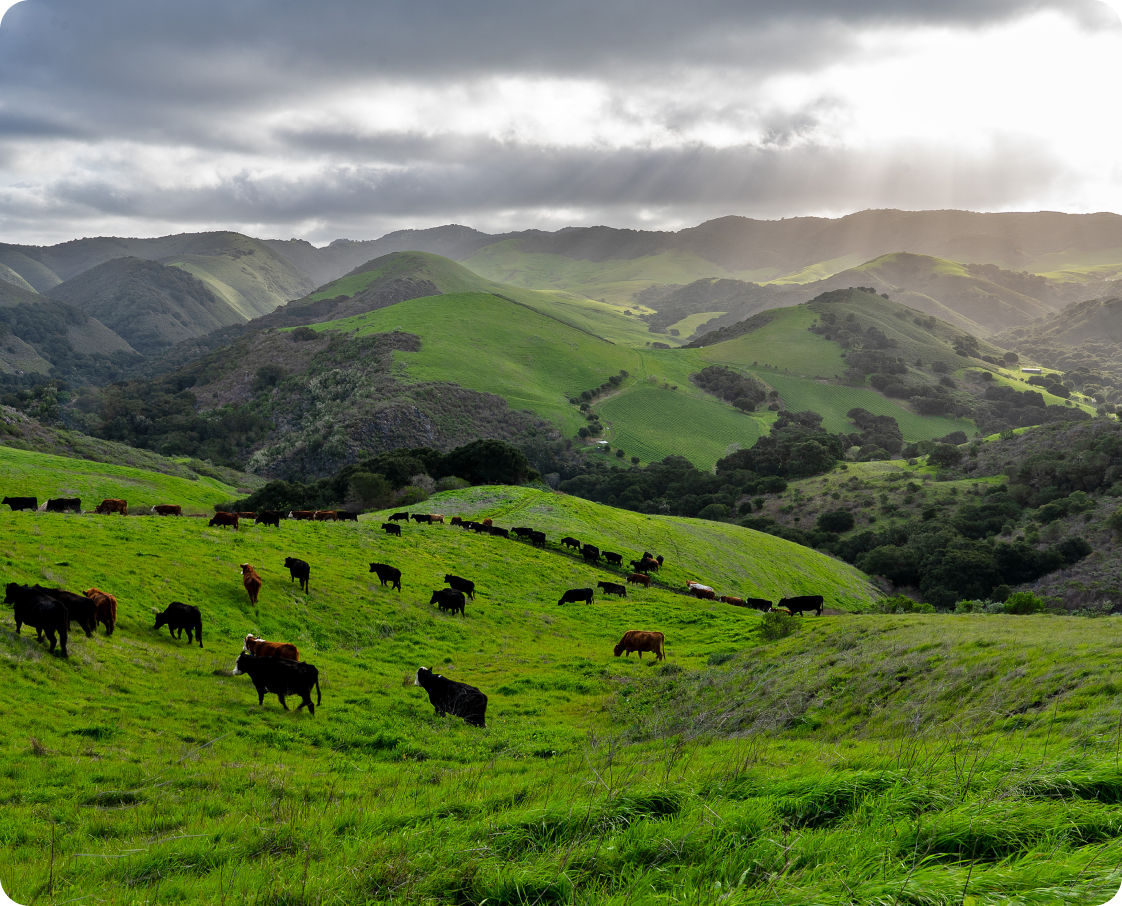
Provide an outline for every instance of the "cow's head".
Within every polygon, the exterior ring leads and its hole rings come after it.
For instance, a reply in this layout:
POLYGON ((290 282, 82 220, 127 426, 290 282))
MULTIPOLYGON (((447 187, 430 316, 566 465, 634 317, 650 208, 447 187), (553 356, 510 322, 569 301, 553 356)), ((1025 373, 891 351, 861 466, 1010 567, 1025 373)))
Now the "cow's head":
POLYGON ((241 675, 245 672, 244 667, 249 655, 244 653, 239 655, 232 671, 232 675, 241 675))
POLYGON ((429 679, 434 675, 431 669, 422 667, 418 669, 414 682, 414 686, 425 686, 424 682, 422 682, 422 678, 429 679))
POLYGON ((614 655, 617 657, 621 656, 623 650, 623 646, 622 642, 617 644, 614 648, 614 655))

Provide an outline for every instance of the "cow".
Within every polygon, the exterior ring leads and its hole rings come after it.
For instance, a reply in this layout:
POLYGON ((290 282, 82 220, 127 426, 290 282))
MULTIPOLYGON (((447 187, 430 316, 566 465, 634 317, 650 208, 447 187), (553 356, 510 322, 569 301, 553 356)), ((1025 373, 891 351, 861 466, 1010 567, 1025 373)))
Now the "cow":
POLYGON ((338 521, 349 521, 358 522, 358 518, 359 514, 357 513, 344 510, 341 510, 336 513, 338 521))
POLYGON ((163 504, 154 506, 152 509, 153 514, 160 516, 166 516, 171 515, 178 516, 182 516, 182 505, 163 504))
POLYGON ((709 586, 705 585, 702 583, 691 580, 688 580, 686 583, 687 590, 695 588, 700 588, 709 590, 713 589, 709 586))
POLYGON ((401 591, 401 573, 399 569, 388 565, 377 563, 371 563, 369 572, 377 574, 382 586, 390 584, 391 588, 401 591))
POLYGON ((566 591, 558 602, 558 606, 567 603, 583 602, 587 604, 592 604, 593 600, 593 588, 580 588, 566 591))
POLYGON ((211 527, 232 527, 237 531, 239 527, 239 517, 236 513, 218 512, 210 520, 208 524, 211 527))
POLYGON ((71 511, 81 513, 81 503, 80 498, 50 498, 40 507, 47 512, 59 512, 59 513, 71 511))
POLYGON ((661 569, 662 564, 663 566, 664 564, 664 558, 662 555, 658 555, 655 559, 661 569))
POLYGON ((639 573, 633 573, 626 578, 627 583, 641 585, 649 588, 651 580, 650 580, 649 576, 639 573))
POLYGON ((163 612, 156 614, 155 631, 167 624, 172 638, 181 638, 183 630, 187 631, 188 644, 192 643, 192 633, 194 633, 200 648, 203 647, 201 614, 198 607, 180 602, 172 602, 163 612))
POLYGON ((315 511, 305 510, 293 510, 288 513, 288 518, 296 520, 312 520, 315 514, 315 511))
POLYGON ((410 514, 407 512, 399 512, 392 514, 389 518, 390 522, 404 521, 408 522, 410 514))
MULTIPOLYGON (((307 593, 309 590, 310 566, 307 562, 297 558, 291 557, 286 557, 284 565, 290 572, 290 582, 298 579, 302 590, 307 593)), ((256 595, 251 591, 251 597, 256 604, 256 595)), ((260 580, 258 576, 258 589, 260 586, 260 580)))
POLYGON ((522 526, 524 527, 515 527, 511 529, 511 532, 521 538, 525 538, 531 536, 534 532, 533 528, 522 526))
POLYGON ((244 650, 255 657, 264 657, 281 658, 299 662, 299 653, 297 647, 292 643, 270 642, 249 634, 244 638, 244 650))
POLYGON ((538 531, 533 531, 530 535, 531 545, 544 548, 546 543, 546 537, 545 533, 538 531))
POLYGON ((696 598, 707 600, 715 600, 715 593, 713 589, 700 586, 695 586, 690 589, 690 594, 696 598))
POLYGON ((603 558, 608 562, 617 567, 621 567, 622 563, 622 555, 618 553, 603 551, 602 554, 603 558))
POLYGON ((461 520, 459 527, 464 530, 470 530, 474 528, 480 524, 470 520, 461 520))
POLYGON ((747 598, 744 602, 744 606, 764 612, 771 610, 772 606, 772 602, 766 599, 752 598, 747 598))
POLYGON ((466 603, 464 594, 457 590, 449 588, 434 590, 429 605, 435 604, 443 611, 459 612, 466 617, 466 603))
POLYGON ((11 511, 36 510, 38 506, 38 501, 36 497, 13 497, 5 496, 0 504, 10 506, 11 511))
POLYGON ((452 516, 449 524, 457 526, 461 525, 463 521, 460 516, 452 516))
MULTIPOLYGON (((444 524, 444 518, 443 514, 429 514, 429 520, 430 524, 444 524)), ((487 520, 487 521, 489 525, 489 520, 487 520)))
POLYGON ((644 560, 631 560, 630 564, 634 572, 639 573, 649 573, 653 567, 652 565, 654 561, 644 560))
POLYGON ((581 550, 582 557, 589 563, 598 563, 600 559, 600 554, 599 549, 591 545, 585 545, 581 550))
POLYGON ((41 641, 45 632, 50 644, 49 651, 53 653, 58 644, 62 657, 68 657, 67 644, 69 615, 64 604, 34 588, 9 582, 6 587, 5 603, 12 604, 17 636, 21 633, 21 627, 25 624, 37 630, 37 641, 41 641))
POLYGON ((395 523, 383 523, 382 526, 383 531, 388 535, 392 535, 401 536, 401 526, 395 523))
POLYGON ((430 514, 412 514, 412 518, 416 523, 421 524, 428 524, 431 522, 431 518, 430 514))
POLYGON ((452 588, 464 593, 474 601, 474 593, 475 587, 474 582, 451 574, 445 574, 443 581, 452 588))
POLYGON ((256 605, 258 601, 258 597, 262 584, 262 580, 254 568, 249 563, 245 563, 240 566, 243 578, 243 584, 250 598, 251 604, 256 605))
POLYGON ((642 561, 646 566, 648 570, 658 572, 660 569, 661 564, 656 560, 645 556, 642 561))
POLYGON ((283 518, 283 514, 278 511, 264 511, 255 516, 254 525, 262 525, 271 526, 279 528, 281 519, 283 518))
POLYGON ((94 601, 96 608, 96 621, 104 625, 107 635, 113 635, 117 618, 117 601, 115 597, 94 587, 84 591, 84 595, 94 601))
POLYGON ((727 595, 723 595, 718 599, 723 603, 729 604, 733 606, 744 607, 746 602, 741 598, 727 595))
POLYGON ((249 675, 259 695, 259 706, 263 706, 263 701, 266 693, 276 694, 285 710, 289 710, 285 700, 286 696, 297 695, 301 697, 301 703, 296 707, 297 711, 306 706, 313 716, 315 711, 311 698, 311 689, 316 688, 317 704, 322 704, 322 699, 318 679, 318 670, 311 664, 280 658, 262 658, 243 653, 237 659, 232 675, 249 675))
POLYGON ((560 545, 580 551, 582 544, 578 539, 576 539, 570 536, 567 536, 561 540, 560 545))
POLYGON ((448 679, 426 668, 419 668, 413 684, 424 688, 437 715, 442 717, 448 714, 462 718, 468 723, 485 729, 485 715, 487 704, 487 696, 474 686, 448 679))
POLYGON ((665 641, 664 634, 659 631, 650 631, 628 630, 614 648, 616 658, 625 653, 629 656, 632 651, 638 652, 641 661, 643 652, 651 652, 656 654, 656 660, 665 660, 665 641))
POLYGON ((824 600, 823 596, 819 595, 813 595, 811 596, 800 596, 789 598, 784 598, 779 602, 778 606, 787 608, 792 615, 796 614, 801 615, 805 611, 815 611, 817 616, 821 617, 824 600))
POLYGON ((489 533, 489 527, 480 522, 473 522, 468 523, 468 528, 473 531, 480 534, 485 533, 489 533))
POLYGON ((493 536, 505 538, 509 538, 509 530, 493 526, 490 529, 490 534, 493 536))
POLYGON ((92 636, 97 626, 97 606, 95 602, 84 595, 80 595, 60 589, 47 588, 36 585, 34 590, 54 599, 66 607, 68 614, 68 627, 70 621, 76 621, 88 637, 92 636))
POLYGON ((315 511, 313 517, 315 521, 337 521, 338 515, 336 511, 315 511))
POLYGON ((257 516, 257 512, 250 512, 238 512, 237 514, 240 520, 255 521, 257 516))
POLYGON ((597 582, 598 587, 602 589, 605 594, 614 594, 619 596, 626 597, 626 586, 616 583, 604 581, 597 582))

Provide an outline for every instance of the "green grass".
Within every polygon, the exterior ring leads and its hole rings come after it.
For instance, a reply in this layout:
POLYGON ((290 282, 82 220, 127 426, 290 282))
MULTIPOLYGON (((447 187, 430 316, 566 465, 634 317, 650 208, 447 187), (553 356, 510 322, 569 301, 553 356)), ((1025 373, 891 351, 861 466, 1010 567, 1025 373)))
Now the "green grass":
MULTIPOLYGON (((1117 646, 1111 620, 999 617, 807 617, 794 637, 763 645, 756 614, 650 589, 586 606, 556 606, 559 589, 593 583, 604 574, 562 554, 445 527, 408 526, 397 540, 361 525, 285 524, 279 529, 210 530, 200 521, 0 514, 0 554, 9 580, 108 588, 121 598, 116 635, 72 636, 70 660, 54 658, 0 616, 0 665, 7 695, 0 761, 0 879, 17 902, 333 904, 636 903, 1008 904, 1101 903, 1118 887, 1122 852, 1117 646), (320 670, 324 699, 315 716, 282 711, 273 695, 260 710, 248 679, 227 673, 247 631, 294 642, 320 670), (490 698, 486 731, 436 716, 411 677, 420 664, 481 687, 490 698), (151 606, 174 599, 198 603, 204 612, 204 649, 151 630, 151 606), (465 618, 441 616, 426 600, 446 570, 473 577, 480 589, 465 618), (660 628, 667 634, 668 665, 611 656, 623 628, 660 628), (402 593, 382 589, 365 570, 371 559, 397 564, 405 572, 402 593), (298 593, 280 564, 290 554, 312 562, 311 594, 298 593), (266 583, 258 609, 249 606, 236 565, 254 562, 266 583)), ((427 510, 484 515, 633 551, 649 544, 668 555, 667 577, 695 572, 743 590, 819 587, 832 576, 858 598, 859 575, 829 558, 731 526, 643 516, 526 489, 478 488, 432 498, 427 510)))
POLYGON ((818 316, 804 305, 770 311, 772 320, 762 328, 737 338, 702 348, 699 355, 708 363, 751 366, 756 362, 774 367, 790 367, 793 372, 811 377, 831 378, 844 373, 846 366, 839 346, 807 330, 818 316))
POLYGON ((680 334, 680 338, 670 337, 671 340, 679 339, 684 340, 689 339, 701 325, 710 320, 726 313, 723 311, 712 311, 692 314, 674 324, 670 325, 668 329, 674 329, 678 330, 680 334))
POLYGON ((5 496, 37 496, 41 503, 51 496, 81 497, 83 509, 92 510, 104 498, 124 498, 134 512, 162 503, 178 503, 184 507, 184 512, 213 513, 213 505, 239 496, 236 488, 209 477, 188 478, 132 467, 0 447, 0 488, 5 496))

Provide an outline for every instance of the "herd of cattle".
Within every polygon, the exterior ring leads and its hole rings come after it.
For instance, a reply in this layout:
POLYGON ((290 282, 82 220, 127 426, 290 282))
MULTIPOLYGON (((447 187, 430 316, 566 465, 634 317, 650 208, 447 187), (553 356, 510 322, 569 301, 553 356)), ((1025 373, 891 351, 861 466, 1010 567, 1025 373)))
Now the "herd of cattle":
MULTIPOLYGON (((75 620, 89 638, 100 623, 111 636, 117 623, 117 598, 94 587, 80 594, 58 589, 7 583, 5 602, 13 606, 17 636, 25 624, 36 630, 38 642, 46 635, 53 653, 57 644, 63 657, 67 657, 68 629, 75 620)), ((250 676, 262 705, 266 694, 276 694, 287 711, 286 696, 300 696, 299 706, 314 714, 311 692, 314 687, 320 705, 319 672, 313 665, 300 661, 298 649, 292 643, 270 642, 247 634, 232 674, 250 676)), ((484 728, 487 696, 474 686, 452 680, 420 667, 413 683, 425 689, 437 715, 451 714, 484 728)), ((717 596, 712 587, 690 580, 685 592, 695 597, 765 611, 778 609, 794 615, 812 611, 822 616, 823 596, 784 597, 775 608, 765 599, 717 596)), ((208 525, 238 529, 240 520, 279 527, 281 519, 333 521, 358 517, 341 511, 265 511, 261 513, 217 512, 208 525)), ((197 606, 174 601, 156 615, 154 630, 167 626, 172 639, 181 639, 185 630, 188 644, 195 642, 202 648, 202 613, 197 606)), ((466 601, 476 599, 474 581, 446 573, 445 588, 433 590, 429 603, 442 611, 466 616, 466 601)), ((628 630, 614 647, 614 656, 651 653, 660 661, 665 658, 665 637, 661 631, 628 630)), ((454 516, 449 523, 482 534, 528 540, 533 547, 546 547, 546 533, 524 526, 502 529, 489 518, 477 522, 454 516)), ((35 497, 5 497, 2 502, 14 510, 37 510, 43 512, 81 512, 80 498, 52 498, 39 505, 35 497)), ((578 553, 588 564, 606 563, 623 570, 623 556, 565 536, 559 546, 578 553)), ((650 587, 650 574, 659 572, 665 562, 663 556, 647 552, 630 562, 626 583, 650 587)), ((398 512, 381 526, 388 535, 401 535, 399 522, 412 520, 418 524, 444 524, 444 515, 398 512)), ((290 556, 283 564, 304 593, 309 591, 311 564, 290 556)), ((369 571, 377 575, 382 585, 401 592, 401 570, 387 564, 371 563, 369 571)), ((251 603, 256 606, 263 583, 254 566, 241 563, 242 581, 251 603)), ((557 604, 594 602, 592 587, 565 590, 557 604)), ((102 501, 95 513, 128 515, 127 501, 111 498, 102 501)), ((627 597, 626 585, 602 580, 596 584, 603 594, 627 597)), ((153 515, 182 515, 181 505, 164 504, 150 508, 153 515)))

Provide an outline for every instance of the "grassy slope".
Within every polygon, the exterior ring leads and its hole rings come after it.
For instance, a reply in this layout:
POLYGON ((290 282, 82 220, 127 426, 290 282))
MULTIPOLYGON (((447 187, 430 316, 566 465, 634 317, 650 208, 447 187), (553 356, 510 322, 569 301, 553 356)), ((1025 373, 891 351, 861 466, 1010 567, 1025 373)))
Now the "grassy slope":
MULTIPOLYGON (((73 638, 69 662, 49 656, 0 618, 0 661, 10 704, 0 748, 0 879, 18 901, 58 902, 91 895, 110 902, 411 903, 653 903, 675 898, 690 902, 959 903, 1098 903, 1110 894, 1122 853, 1115 802, 1122 788, 1115 760, 1118 677, 1114 621, 994 617, 804 618, 802 632, 777 644, 757 644, 757 615, 653 590, 588 606, 555 606, 558 588, 593 583, 600 574, 573 559, 446 527, 408 527, 394 540, 359 525, 286 524, 280 529, 216 530, 194 521, 0 515, 0 555, 10 579, 109 588, 121 599, 116 635, 73 638), (248 679, 226 674, 247 631, 295 642, 320 670, 324 701, 316 716, 283 712, 272 695, 259 711, 248 679), (487 731, 436 716, 410 677, 421 663, 480 686, 490 696, 487 731), (151 631, 151 605, 175 599, 200 603, 205 613, 205 649, 151 631), (650 624, 667 632, 670 667, 657 671, 609 651, 622 629, 650 624), (446 569, 476 578, 481 592, 465 618, 441 616, 424 602, 446 569), (364 570, 372 558, 398 564, 406 574, 402 594, 380 588, 364 570), (298 594, 280 565, 287 554, 313 562, 311 594, 298 594), (236 564, 255 563, 266 582, 259 608, 249 607, 236 564), (726 667, 706 668, 708 658, 738 653, 726 667)), ((736 567, 751 579, 839 566, 823 558, 801 563, 742 529, 617 512, 582 501, 516 489, 474 489, 433 498, 431 509, 487 514, 607 543, 678 545, 710 575, 736 567)))
MULTIPOLYGON (((677 329, 680 333, 680 338, 684 340, 689 339, 701 324, 727 313, 723 311, 713 311, 711 312, 703 312, 690 315, 671 325, 669 329, 677 329)), ((670 340, 677 339, 671 336, 670 340)))

